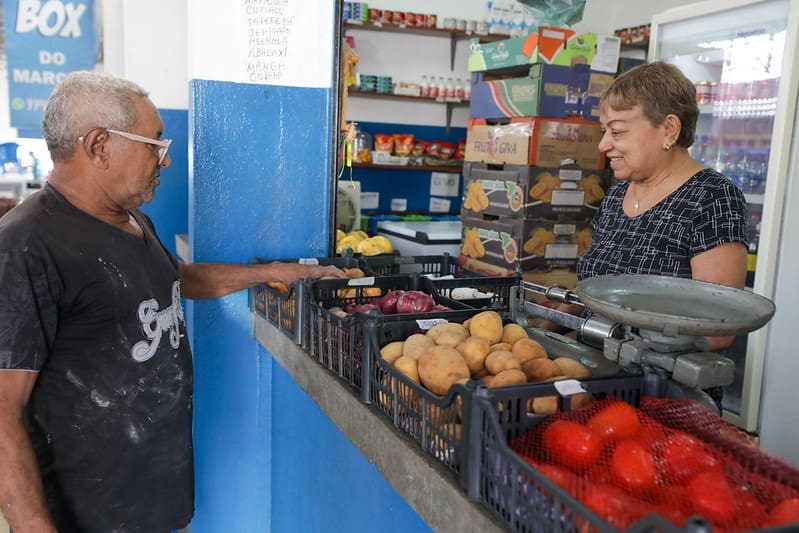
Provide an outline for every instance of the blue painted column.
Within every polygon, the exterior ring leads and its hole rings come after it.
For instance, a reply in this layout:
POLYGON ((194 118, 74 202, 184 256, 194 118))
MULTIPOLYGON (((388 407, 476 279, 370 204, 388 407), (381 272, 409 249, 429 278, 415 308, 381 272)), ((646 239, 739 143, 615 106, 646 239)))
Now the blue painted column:
MULTIPOLYGON (((255 340, 245 291, 220 299, 188 303, 187 315, 192 321, 195 374, 195 420, 196 512, 191 532, 319 532, 430 531, 427 526, 377 471, 255 340)), ((334 102, 331 88, 283 87, 194 79, 190 81, 189 116, 189 242, 192 261, 248 262, 254 257, 272 258, 325 257, 330 233, 332 162, 338 125, 333 123, 334 102)), ((200 33, 204 48, 216 43, 224 49, 230 33, 220 30, 200 33)), ((332 57, 333 43, 318 53, 332 57)), ((191 3, 189 9, 203 9, 203 3, 191 3)), ((215 61, 201 54, 194 61, 215 61)))

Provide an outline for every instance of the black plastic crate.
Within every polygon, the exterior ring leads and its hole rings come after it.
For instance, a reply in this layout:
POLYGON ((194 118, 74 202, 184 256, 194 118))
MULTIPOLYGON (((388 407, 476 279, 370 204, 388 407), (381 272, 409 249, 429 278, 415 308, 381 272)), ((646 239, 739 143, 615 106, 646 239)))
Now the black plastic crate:
MULTIPOLYGON (((570 396, 560 395, 557 383, 532 383, 525 385, 489 389, 483 386, 467 389, 467 400, 470 404, 469 416, 464 427, 468 440, 463 446, 467 451, 464 459, 466 473, 461 476, 467 481, 467 493, 470 499, 480 502, 512 532, 525 533, 559 531, 588 531, 602 533, 619 533, 620 530, 589 509, 573 496, 557 485, 512 450, 508 444, 511 440, 524 434, 545 420, 547 416, 526 413, 528 400, 538 397, 557 396, 559 400, 559 410, 570 410, 570 396)), ((668 389, 664 387, 664 378, 657 374, 640 372, 635 368, 631 368, 614 377, 601 377, 578 380, 581 388, 598 399, 613 397, 637 407, 644 396, 659 396, 668 389)), ((623 531, 630 533, 709 533, 712 525, 697 515, 681 528, 676 526, 658 514, 652 513, 623 531)), ((773 533, 787 533, 796 529, 795 524, 756 530, 773 533)), ((747 449, 744 454, 755 453, 747 449)))
POLYGON ((457 299, 452 292, 457 289, 471 288, 491 296, 486 297, 460 300, 470 306, 479 308, 508 309, 510 301, 510 288, 521 284, 521 275, 515 274, 505 277, 496 277, 486 276, 464 268, 459 262, 457 257, 445 253, 441 255, 419 256, 383 256, 361 257, 361 267, 367 275, 392 275, 409 273, 423 275, 431 279, 441 294, 450 298, 457 299))
MULTIPOLYGON (((367 385, 362 390, 371 404, 390 419, 394 425, 419 445, 422 449, 454 474, 462 488, 466 488, 465 454, 466 432, 463 420, 468 417, 471 404, 469 391, 477 387, 479 381, 471 381, 464 385, 454 384, 446 396, 439 396, 408 378, 380 356, 379 349, 392 341, 400 341, 415 333, 421 333, 433 326, 436 322, 427 323, 409 319, 386 321, 371 317, 362 318, 364 341, 364 361, 367 385)), ((461 323, 482 311, 478 309, 466 309, 450 312, 445 321, 461 323)))
POLYGON ((307 320, 305 338, 307 342, 303 346, 314 359, 361 392, 361 401, 368 402, 368 388, 363 390, 365 369, 363 363, 363 321, 368 315, 361 313, 340 317, 328 310, 332 307, 345 307, 351 303, 369 303, 393 290, 418 290, 431 295, 436 303, 449 307, 454 310, 440 310, 414 314, 374 315, 374 319, 383 323, 401 322, 411 320, 429 320, 445 318, 452 315, 458 309, 470 309, 467 305, 447 298, 438 293, 429 280, 420 276, 373 276, 357 279, 304 280, 307 320))
POLYGON ((392 255, 360 256, 361 267, 367 275, 383 276, 381 275, 415 274, 442 276, 471 277, 483 275, 465 269, 459 262, 457 257, 446 253, 440 255, 414 256, 405 256, 397 254, 392 255))
MULTIPOLYGON (((528 400, 538 397, 558 396, 560 410, 570 409, 570 396, 560 396, 556 383, 547 382, 490 389, 479 387, 470 395, 471 405, 468 423, 467 487, 468 498, 480 502, 513 532, 523 533, 561 531, 589 531, 601 533, 618 533, 618 529, 596 514, 529 464, 507 446, 510 440, 527 432, 546 419, 548 416, 527 413, 528 400)), ((642 373, 616 377, 584 379, 580 381, 582 389, 598 398, 612 396, 637 406, 645 389, 646 380, 642 373)), ((628 531, 672 533, 691 529, 679 529, 658 515, 654 514, 630 527, 628 531)))
MULTIPOLYGON (((297 343, 302 346, 304 329, 302 325, 305 319, 303 307, 304 299, 300 294, 303 289, 302 284, 298 282, 289 288, 288 293, 283 293, 266 284, 260 284, 249 289, 249 302, 252 311, 263 318, 297 343)), ((335 266, 339 268, 354 268, 359 267, 358 260, 351 257, 335 257, 333 258, 310 258, 270 260, 259 258, 253 259, 252 263, 269 263, 274 262, 291 263, 314 264, 325 266, 335 266)))

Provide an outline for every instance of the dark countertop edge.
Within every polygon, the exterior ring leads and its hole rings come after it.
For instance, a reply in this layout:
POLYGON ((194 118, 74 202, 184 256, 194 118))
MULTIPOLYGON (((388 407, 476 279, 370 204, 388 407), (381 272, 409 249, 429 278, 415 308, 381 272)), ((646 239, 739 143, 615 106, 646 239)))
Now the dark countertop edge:
POLYGON ((494 519, 481 503, 470 501, 458 485, 455 475, 428 455, 413 441, 392 424, 390 420, 377 410, 360 402, 354 389, 331 373, 299 346, 258 315, 253 314, 255 338, 314 401, 325 414, 381 473, 398 493, 434 531, 441 533, 490 533, 506 531, 504 527, 494 519))

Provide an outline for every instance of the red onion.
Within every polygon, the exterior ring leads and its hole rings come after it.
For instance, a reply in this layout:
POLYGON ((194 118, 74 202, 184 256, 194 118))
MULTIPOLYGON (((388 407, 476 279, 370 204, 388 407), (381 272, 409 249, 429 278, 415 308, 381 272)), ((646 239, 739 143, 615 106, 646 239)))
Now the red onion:
POLYGON ((418 313, 430 311, 434 305, 434 299, 429 295, 419 291, 407 291, 398 298, 396 306, 397 313, 418 313))
POLYGON ((387 294, 380 298, 377 304, 383 314, 397 314, 397 302, 399 298, 406 291, 400 290, 394 290, 387 293, 387 294))

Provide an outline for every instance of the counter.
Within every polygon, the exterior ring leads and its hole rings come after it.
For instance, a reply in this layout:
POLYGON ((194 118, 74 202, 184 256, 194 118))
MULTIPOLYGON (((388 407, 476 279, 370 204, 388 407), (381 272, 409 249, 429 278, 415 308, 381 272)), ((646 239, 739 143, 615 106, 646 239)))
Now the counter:
POLYGON ((333 375, 287 337, 264 319, 253 314, 255 338, 314 401, 324 413, 380 472, 399 494, 434 531, 442 533, 497 533, 506 530, 480 503, 470 501, 458 486, 454 475, 422 451, 417 444, 409 439, 382 414, 371 407, 360 402, 353 389, 333 375))

